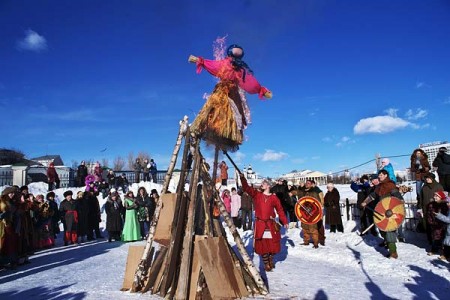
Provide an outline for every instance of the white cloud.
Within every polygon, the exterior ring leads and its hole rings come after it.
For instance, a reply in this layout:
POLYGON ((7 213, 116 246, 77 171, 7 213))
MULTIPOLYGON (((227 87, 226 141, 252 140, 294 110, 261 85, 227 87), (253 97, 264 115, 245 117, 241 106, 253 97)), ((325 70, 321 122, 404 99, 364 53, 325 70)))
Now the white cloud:
POLYGON ((416 82, 416 87, 417 89, 422 88, 431 88, 431 85, 428 84, 424 82, 416 82))
POLYGON ((279 161, 287 157, 288 155, 287 153, 281 152, 275 152, 274 150, 266 149, 264 153, 262 154, 256 154, 254 157, 254 159, 264 161, 279 161))
POLYGON ((326 142, 330 142, 333 140, 329 137, 325 137, 321 139, 323 140, 321 141, 326 142))
POLYGON ((47 49, 47 42, 45 38, 34 31, 29 29, 25 33, 25 37, 22 39, 18 41, 17 45, 20 50, 27 50, 32 51, 39 52, 43 51, 47 49))
POLYGON ((387 115, 385 116, 379 116, 362 119, 358 121, 353 130, 355 135, 356 134, 377 133, 382 134, 390 132, 407 127, 413 124, 400 118, 395 116, 387 115))
POLYGON ((397 113, 398 109, 392 108, 387 108, 389 109, 385 110, 385 113, 389 116, 393 117, 397 117, 397 113))
POLYGON ((341 138, 341 141, 343 142, 347 142, 351 139, 349 137, 345 136, 341 138))
POLYGON ((420 108, 417 108, 415 112, 411 109, 410 109, 406 112, 405 117, 409 120, 416 120, 421 119, 427 116, 428 115, 428 111, 424 110, 420 108))

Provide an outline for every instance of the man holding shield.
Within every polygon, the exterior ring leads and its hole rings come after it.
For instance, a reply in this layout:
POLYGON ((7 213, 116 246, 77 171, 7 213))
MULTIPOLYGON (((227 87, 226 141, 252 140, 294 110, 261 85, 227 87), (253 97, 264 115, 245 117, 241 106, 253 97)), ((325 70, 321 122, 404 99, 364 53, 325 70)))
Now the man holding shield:
MULTIPOLYGON (((394 197, 402 201, 403 199, 401 194, 393 181, 391 181, 389 177, 389 173, 385 170, 380 170, 378 176, 380 183, 376 186, 374 190, 361 204, 362 207, 367 207, 367 204, 373 201, 382 201, 386 198, 390 197, 394 197)), ((398 255, 396 246, 397 236, 397 227, 393 230, 387 228, 386 231, 380 231, 387 245, 389 250, 389 255, 386 257, 390 258, 397 259, 398 255)), ((386 213, 381 213, 376 209, 380 206, 377 205, 374 211, 374 218, 381 219, 390 219, 398 217, 393 213, 393 209, 386 210, 386 213)), ((379 229, 383 229, 381 227, 377 225, 379 229)), ((400 224, 403 219, 399 220, 400 224)), ((375 219, 373 220, 377 223, 375 219)))

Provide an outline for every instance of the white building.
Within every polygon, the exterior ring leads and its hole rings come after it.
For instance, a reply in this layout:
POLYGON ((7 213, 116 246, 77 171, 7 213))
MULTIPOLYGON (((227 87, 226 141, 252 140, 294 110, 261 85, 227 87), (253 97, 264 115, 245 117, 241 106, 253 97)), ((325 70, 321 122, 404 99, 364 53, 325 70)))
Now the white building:
POLYGON ((327 175, 324 173, 318 171, 304 170, 303 171, 290 173, 285 174, 280 177, 288 181, 292 181, 294 185, 298 185, 300 182, 304 182, 307 180, 313 180, 315 181, 317 185, 323 185, 327 183, 327 175))
POLYGON ((428 156, 428 160, 430 164, 431 165, 436 157, 440 147, 445 147, 450 150, 450 143, 446 141, 435 141, 437 142, 433 142, 421 144, 420 143, 419 148, 422 149, 428 156))

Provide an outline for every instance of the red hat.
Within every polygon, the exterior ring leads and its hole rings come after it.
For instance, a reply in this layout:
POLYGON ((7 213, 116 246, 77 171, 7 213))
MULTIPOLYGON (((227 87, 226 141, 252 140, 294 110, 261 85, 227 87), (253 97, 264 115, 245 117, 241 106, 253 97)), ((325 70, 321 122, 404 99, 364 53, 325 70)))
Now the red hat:
POLYGON ((446 196, 444 192, 442 191, 437 191, 439 192, 435 192, 435 196, 436 195, 441 199, 445 200, 446 198, 446 196))

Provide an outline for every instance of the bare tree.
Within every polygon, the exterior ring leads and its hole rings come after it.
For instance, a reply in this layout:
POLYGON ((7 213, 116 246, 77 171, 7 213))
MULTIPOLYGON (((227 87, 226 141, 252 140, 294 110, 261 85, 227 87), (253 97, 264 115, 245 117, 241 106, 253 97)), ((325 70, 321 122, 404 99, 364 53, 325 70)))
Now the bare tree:
POLYGON ((0 165, 13 164, 22 162, 24 160, 25 156, 22 151, 13 149, 10 149, 0 148, 0 165))
POLYGON ((125 166, 125 160, 120 156, 119 156, 115 158, 113 162, 113 170, 116 171, 122 171, 125 166))
POLYGON ((77 160, 72 160, 71 163, 71 168, 75 170, 77 170, 79 164, 77 160))
POLYGON ((101 164, 104 169, 110 168, 109 167, 109 160, 105 158, 104 159, 103 157, 102 162, 101 164))
POLYGON ((129 170, 133 170, 133 166, 135 161, 135 157, 133 152, 130 152, 128 155, 127 159, 128 163, 128 168, 129 170))
POLYGON ((139 152, 137 158, 139 158, 139 159, 141 162, 142 163, 146 158, 149 162, 150 160, 150 156, 148 152, 141 152, 143 151, 139 152))

